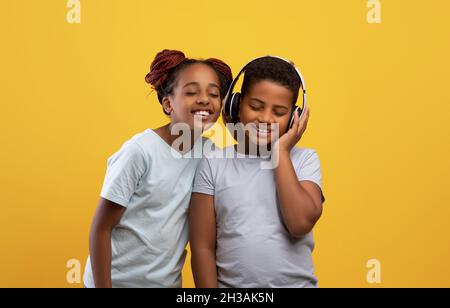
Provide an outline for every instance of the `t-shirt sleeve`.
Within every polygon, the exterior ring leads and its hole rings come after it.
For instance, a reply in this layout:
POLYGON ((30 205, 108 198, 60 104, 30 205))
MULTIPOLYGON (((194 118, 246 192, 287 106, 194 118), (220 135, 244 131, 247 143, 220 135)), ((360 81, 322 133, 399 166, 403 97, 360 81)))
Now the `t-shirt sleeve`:
POLYGON ((122 148, 108 159, 106 174, 100 196, 103 198, 118 204, 124 207, 128 207, 131 198, 136 190, 143 175, 148 167, 145 158, 143 151, 139 145, 134 143, 126 143, 122 148))
POLYGON ((322 200, 324 203, 325 199, 323 194, 322 185, 322 175, 320 161, 316 151, 312 150, 308 150, 300 160, 295 169, 297 176, 299 181, 311 181, 318 185, 322 192, 322 200))
POLYGON ((196 174, 194 180, 193 188, 193 192, 206 194, 209 195, 214 195, 215 189, 214 181, 213 176, 211 165, 209 160, 204 157, 201 161, 197 169, 196 174))

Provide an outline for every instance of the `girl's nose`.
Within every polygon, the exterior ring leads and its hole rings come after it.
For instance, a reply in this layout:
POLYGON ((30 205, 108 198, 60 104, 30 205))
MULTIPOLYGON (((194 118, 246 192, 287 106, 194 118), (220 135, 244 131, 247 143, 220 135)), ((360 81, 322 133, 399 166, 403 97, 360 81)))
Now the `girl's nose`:
POLYGON ((198 97, 197 102, 197 103, 202 104, 209 104, 209 99, 207 95, 203 94, 202 94, 198 97))

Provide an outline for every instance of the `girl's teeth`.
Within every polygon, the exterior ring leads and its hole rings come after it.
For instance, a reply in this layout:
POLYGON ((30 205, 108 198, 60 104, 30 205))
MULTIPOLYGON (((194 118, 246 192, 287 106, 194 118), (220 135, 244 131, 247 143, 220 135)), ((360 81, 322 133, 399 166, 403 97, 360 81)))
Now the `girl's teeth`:
POLYGON ((195 115, 205 116, 209 116, 209 112, 207 111, 198 111, 194 113, 196 114, 195 115))

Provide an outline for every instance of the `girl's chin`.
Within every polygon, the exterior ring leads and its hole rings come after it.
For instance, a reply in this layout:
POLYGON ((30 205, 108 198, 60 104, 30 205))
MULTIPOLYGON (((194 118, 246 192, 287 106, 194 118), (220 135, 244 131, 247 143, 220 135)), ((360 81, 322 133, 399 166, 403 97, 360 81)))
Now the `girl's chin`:
POLYGON ((206 122, 202 123, 194 124, 191 126, 191 130, 201 130, 203 132, 208 130, 212 127, 214 126, 215 122, 206 122))
POLYGON ((190 127, 195 128, 201 128, 204 130, 206 130, 213 126, 217 121, 217 118, 219 117, 209 116, 211 117, 203 118, 195 118, 192 126, 190 127))

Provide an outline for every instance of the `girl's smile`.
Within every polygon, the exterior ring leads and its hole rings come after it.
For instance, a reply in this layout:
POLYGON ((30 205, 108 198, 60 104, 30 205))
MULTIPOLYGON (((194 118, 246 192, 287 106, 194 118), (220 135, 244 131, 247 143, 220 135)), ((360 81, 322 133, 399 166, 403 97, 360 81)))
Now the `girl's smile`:
POLYGON ((195 117, 200 117, 198 118, 202 120, 202 122, 212 122, 212 117, 214 114, 213 110, 211 109, 197 109, 191 112, 194 116, 195 117))

